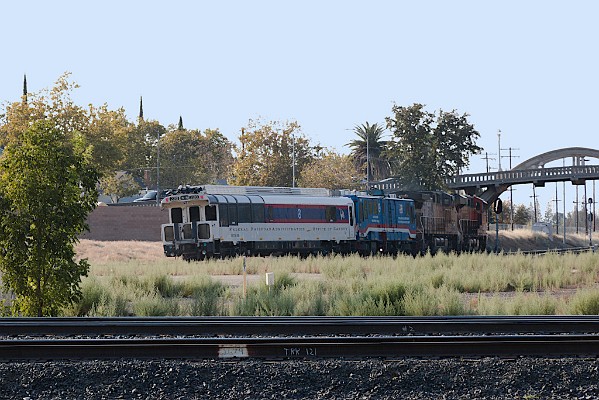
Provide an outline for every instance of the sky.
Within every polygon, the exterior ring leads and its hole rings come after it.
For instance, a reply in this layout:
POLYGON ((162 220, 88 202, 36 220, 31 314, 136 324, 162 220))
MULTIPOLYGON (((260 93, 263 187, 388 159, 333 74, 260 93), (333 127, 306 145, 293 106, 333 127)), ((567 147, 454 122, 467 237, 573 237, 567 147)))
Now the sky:
MULTIPOLYGON (((481 134, 477 142, 494 160, 488 161, 492 171, 497 169, 498 134, 501 130, 501 148, 513 148, 513 165, 544 152, 566 147, 599 148, 597 126, 599 64, 597 52, 599 1, 473 1, 376 1, 246 1, 44 1, 23 0, 2 2, 0 33, 3 39, 0 67, 0 102, 20 100, 24 73, 31 93, 51 86, 63 72, 72 72, 71 79, 80 85, 74 98, 79 105, 107 103, 110 109, 123 107, 133 122, 139 112, 139 96, 143 96, 144 118, 160 121, 163 125, 176 124, 181 116, 186 129, 217 128, 233 142, 250 119, 297 121, 311 141, 343 153, 349 152, 346 144, 355 138, 352 128, 366 122, 383 124, 393 105, 407 106, 420 102, 431 112, 442 110, 469 114, 469 120, 481 134)), ((516 186, 514 202, 529 204, 532 186, 516 186)), ((486 172, 485 154, 472 156, 469 173, 486 172)), ((542 207, 555 196, 555 185, 537 189, 542 207)), ((574 189, 567 184, 566 204, 571 209, 574 189)), ((501 158, 502 169, 509 167, 509 158, 501 158)))

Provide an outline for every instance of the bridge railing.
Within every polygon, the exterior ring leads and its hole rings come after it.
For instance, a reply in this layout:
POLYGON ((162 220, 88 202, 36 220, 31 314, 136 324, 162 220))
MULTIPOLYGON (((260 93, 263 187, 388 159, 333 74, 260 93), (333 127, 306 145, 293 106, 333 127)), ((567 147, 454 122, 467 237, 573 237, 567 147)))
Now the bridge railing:
POLYGON ((599 179, 599 165, 589 165, 587 166, 573 166, 531 169, 527 170, 513 170, 474 174, 458 175, 447 180, 448 187, 477 186, 483 186, 493 184, 509 184, 513 183, 549 180, 559 180, 560 178, 573 179, 594 178, 599 179))

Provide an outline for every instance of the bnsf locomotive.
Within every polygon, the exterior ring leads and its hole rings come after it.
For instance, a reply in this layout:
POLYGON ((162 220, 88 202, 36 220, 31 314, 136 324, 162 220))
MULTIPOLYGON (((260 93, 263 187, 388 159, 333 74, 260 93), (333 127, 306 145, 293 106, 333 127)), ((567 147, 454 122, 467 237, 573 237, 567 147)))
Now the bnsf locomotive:
POLYGON ((475 250, 484 248, 485 242, 483 201, 475 197, 459 197, 433 192, 418 195, 407 193, 372 195, 357 193, 332 196, 329 190, 312 188, 277 188, 206 185, 201 187, 186 187, 173 191, 162 200, 161 206, 169 211, 169 223, 162 225, 162 237, 165 255, 171 257, 180 256, 187 260, 240 255, 321 254, 337 253, 344 254, 355 252, 363 255, 376 254, 416 253, 431 250, 475 250))

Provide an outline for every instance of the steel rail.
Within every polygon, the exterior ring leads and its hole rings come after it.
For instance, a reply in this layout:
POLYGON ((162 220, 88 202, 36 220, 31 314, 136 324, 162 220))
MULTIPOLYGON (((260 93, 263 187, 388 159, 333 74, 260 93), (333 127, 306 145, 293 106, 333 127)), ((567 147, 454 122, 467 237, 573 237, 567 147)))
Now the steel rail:
POLYGON ((117 335, 218 336, 285 335, 424 335, 447 334, 493 334, 544 333, 548 334, 569 333, 599 333, 599 316, 452 316, 430 317, 399 317, 156 317, 84 318, 0 318, 0 336, 35 336, 46 335, 69 336, 83 335, 94 336, 117 335))
POLYGON ((599 335, 547 335, 541 336, 525 335, 521 336, 469 336, 433 337, 429 336, 324 338, 320 337, 280 338, 251 338, 119 339, 0 340, 0 360, 10 361, 23 360, 102 359, 136 358, 147 359, 237 359, 256 358, 282 360, 287 359, 303 359, 336 358, 352 359, 378 357, 384 358, 417 357, 501 357, 530 356, 555 357, 575 356, 599 357, 599 335))

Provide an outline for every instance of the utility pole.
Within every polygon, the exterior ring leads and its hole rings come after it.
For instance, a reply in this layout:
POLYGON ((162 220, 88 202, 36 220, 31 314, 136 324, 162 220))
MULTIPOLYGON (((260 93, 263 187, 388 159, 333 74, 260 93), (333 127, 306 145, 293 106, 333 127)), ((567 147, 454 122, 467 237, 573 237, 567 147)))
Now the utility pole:
POLYGON ((537 197, 535 189, 535 185, 533 183, 533 195, 529 197, 533 198, 534 219, 534 223, 537 223, 537 210, 536 199, 537 197))
POLYGON ((160 174, 160 148, 159 144, 160 138, 160 130, 156 128, 157 132, 157 182, 157 186, 156 188, 157 192, 156 201, 157 205, 160 205, 160 188, 159 184, 160 174))
POLYGON ((485 157, 483 157, 483 160, 486 160, 486 172, 488 173, 490 172, 489 161, 490 160, 494 160, 496 159, 488 156, 491 155, 496 155, 493 153, 489 153, 485 152, 485 157))
MULTIPOLYGON (((489 161, 490 160, 494 160, 496 159, 488 156, 490 155, 494 155, 494 153, 489 153, 485 152, 485 157, 482 158, 486 161, 486 172, 488 173, 490 172, 489 161)), ((491 229, 490 228, 491 212, 489 207, 487 210, 487 230, 491 229)))
POLYGON ((579 203, 578 198, 578 186, 576 186, 576 200, 572 202, 575 204, 575 214, 576 224, 575 222, 576 230, 576 234, 580 233, 579 232, 579 218, 578 211, 579 213, 578 206, 579 203))
POLYGON ((587 193, 586 181, 585 180, 584 187, 584 203, 585 223, 585 235, 588 234, 589 234, 589 230, 590 226, 588 219, 587 198, 588 200, 587 193))
POLYGON ((559 235, 559 219, 558 202, 560 201, 558 198, 558 183, 556 182, 555 194, 555 198, 553 201, 555 202, 556 218, 556 234, 559 235))
MULTIPOLYGON (((563 232, 563 243, 565 246, 566 242, 566 195, 565 182, 563 182, 563 232)), ((563 167, 565 167, 565 157, 563 160, 563 167)))
MULTIPOLYGON (((514 228, 514 217, 513 196, 513 186, 510 186, 510 205, 511 203, 510 211, 510 215, 511 229, 513 232, 514 228)), ((512 153, 513 150, 520 150, 517 148, 512 148, 511 147, 502 150, 509 150, 509 155, 507 156, 502 156, 508 158, 509 156, 509 167, 511 171, 512 169, 512 158, 517 158, 520 156, 513 156, 512 153)))

